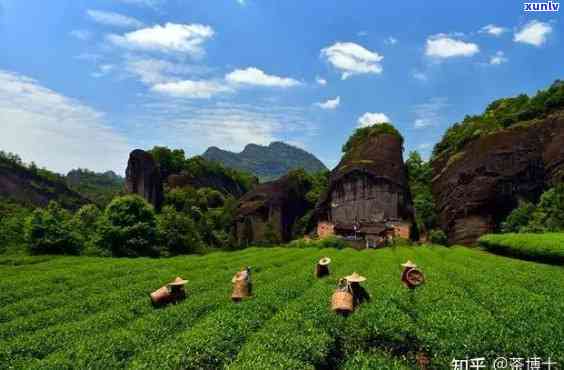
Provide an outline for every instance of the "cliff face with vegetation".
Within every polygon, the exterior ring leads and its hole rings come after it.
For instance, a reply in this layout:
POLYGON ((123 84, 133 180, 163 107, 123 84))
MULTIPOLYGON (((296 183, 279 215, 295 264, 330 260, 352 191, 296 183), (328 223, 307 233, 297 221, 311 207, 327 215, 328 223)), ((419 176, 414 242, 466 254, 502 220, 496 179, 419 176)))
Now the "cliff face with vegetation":
POLYGON ((35 165, 24 165, 17 156, 2 153, 0 156, 0 198, 8 199, 21 204, 32 207, 37 206, 45 207, 52 200, 59 202, 64 208, 71 209, 76 209, 89 202, 85 197, 69 188, 66 183, 64 177, 36 167, 35 165))
POLYGON ((443 139, 435 148, 433 160, 433 192, 436 202, 441 228, 446 231, 450 243, 472 244, 483 234, 497 230, 501 222, 522 200, 536 202, 544 190, 564 180, 564 83, 557 81, 548 89, 531 98, 524 95, 508 99, 502 99, 490 104, 483 115, 470 117, 448 130, 443 139))
POLYGON ((292 170, 301 168, 310 173, 314 173, 327 170, 323 163, 312 154, 293 146, 280 142, 274 142, 267 146, 252 144, 247 145, 242 152, 238 153, 229 152, 215 147, 210 147, 203 155, 204 158, 211 161, 219 162, 226 167, 244 171, 254 174, 262 181, 267 181, 279 178, 292 170))
POLYGON ((294 224, 308 212, 312 205, 306 197, 312 188, 312 183, 304 171, 293 171, 278 180, 257 185, 254 189, 243 196, 239 201, 235 215, 235 234, 238 241, 242 245, 254 242, 265 242, 269 243, 286 242, 291 240, 294 224))
POLYGON ((328 189, 318 202, 316 211, 319 220, 328 220, 335 224, 336 229, 353 230, 354 225, 368 228, 385 222, 394 220, 413 221, 413 207, 407 177, 407 173, 403 158, 403 139, 397 130, 388 124, 379 124, 374 126, 358 129, 343 147, 344 156, 338 165, 331 173, 328 189))

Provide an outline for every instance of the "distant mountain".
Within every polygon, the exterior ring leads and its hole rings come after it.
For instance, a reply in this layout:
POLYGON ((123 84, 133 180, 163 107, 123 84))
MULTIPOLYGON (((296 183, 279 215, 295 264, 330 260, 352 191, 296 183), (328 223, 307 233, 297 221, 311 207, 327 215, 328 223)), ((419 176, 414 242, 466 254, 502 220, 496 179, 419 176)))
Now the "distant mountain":
POLYGON ((98 173, 85 169, 76 169, 70 171, 66 177, 66 183, 70 188, 86 197, 93 202, 101 206, 105 206, 111 201, 113 197, 123 192, 125 179, 119 176, 112 171, 108 171, 103 173, 98 173))
POLYGON ((39 168, 33 164, 28 165, 24 164, 18 156, 0 151, 0 200, 5 199, 30 207, 39 206, 45 206, 52 200, 59 202, 64 208, 71 209, 77 209, 81 206, 89 203, 88 199, 68 187, 64 177, 44 169, 39 168))
POLYGON ((211 147, 207 149, 203 156, 207 160, 219 162, 226 167, 249 172, 259 177, 262 182, 279 178, 294 169, 302 168, 308 172, 313 173, 327 170, 324 164, 312 154, 306 151, 282 142, 274 142, 267 146, 263 146, 255 144, 248 144, 241 153, 236 153, 223 150, 216 147, 211 147))

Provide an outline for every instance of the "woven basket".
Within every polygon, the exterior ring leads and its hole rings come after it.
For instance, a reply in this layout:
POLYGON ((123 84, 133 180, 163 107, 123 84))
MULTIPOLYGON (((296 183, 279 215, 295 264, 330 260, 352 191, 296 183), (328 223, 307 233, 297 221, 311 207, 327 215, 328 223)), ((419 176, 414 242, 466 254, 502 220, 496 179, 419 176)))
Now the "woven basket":
POLYGON ((240 300, 249 296, 249 288, 248 283, 244 280, 237 280, 233 285, 233 289, 231 297, 234 300, 240 300))
POLYGON ((318 279, 319 278, 330 275, 329 274, 329 270, 328 266, 324 265, 317 264, 315 270, 315 275, 318 279))
POLYGON ((413 268, 406 273, 406 279, 409 285, 413 286, 414 287, 418 286, 424 283, 425 279, 423 274, 420 270, 413 268))
POLYGON ((341 279, 338 283, 337 289, 333 295, 331 301, 331 306, 333 311, 340 312, 352 312, 354 308, 353 297, 349 283, 345 279, 341 279))

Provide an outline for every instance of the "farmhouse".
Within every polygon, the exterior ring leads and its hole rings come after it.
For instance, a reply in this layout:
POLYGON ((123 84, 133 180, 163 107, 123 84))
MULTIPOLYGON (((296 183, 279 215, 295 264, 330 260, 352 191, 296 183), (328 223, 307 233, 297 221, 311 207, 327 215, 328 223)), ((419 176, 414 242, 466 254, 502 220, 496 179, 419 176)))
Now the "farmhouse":
POLYGON ((377 125, 358 130, 344 147, 345 154, 336 169, 332 171, 328 188, 319 201, 316 208, 317 226, 318 237, 337 235, 368 247, 374 247, 384 244, 393 237, 410 238, 413 221, 413 208, 407 178, 406 169, 402 158, 403 140, 400 135, 391 125, 377 125))

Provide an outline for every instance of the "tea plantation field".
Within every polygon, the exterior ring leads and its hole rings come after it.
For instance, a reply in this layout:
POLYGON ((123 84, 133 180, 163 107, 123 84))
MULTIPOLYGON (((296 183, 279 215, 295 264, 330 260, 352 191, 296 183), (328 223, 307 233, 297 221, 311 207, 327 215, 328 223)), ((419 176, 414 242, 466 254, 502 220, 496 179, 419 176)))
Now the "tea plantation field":
POLYGON ((198 257, 193 256, 168 259, 121 259, 74 257, 30 257, 19 259, 0 258, 0 369, 31 369, 405 369, 416 368, 416 357, 422 352, 430 359, 430 369, 449 369, 453 359, 485 357, 488 369, 497 357, 539 358, 557 363, 551 369, 562 369, 564 362, 564 268, 507 258, 460 247, 397 247, 373 251, 301 249, 282 248, 264 249, 251 248, 240 252, 220 252, 198 257), (369 278, 364 284, 373 299, 347 318, 337 316, 328 309, 336 278, 356 271, 369 278), (158 309, 151 307, 148 294, 179 274, 188 280, 188 298, 180 304, 158 309), (253 266, 254 298, 235 304, 230 301, 231 277, 242 266, 253 266), (426 284, 414 291, 409 291, 400 284, 400 264, 407 259, 415 261, 426 274, 426 284), (331 276, 322 280, 313 278, 314 263, 322 256, 332 257, 331 276))

